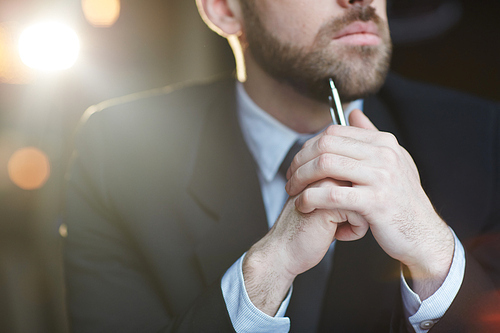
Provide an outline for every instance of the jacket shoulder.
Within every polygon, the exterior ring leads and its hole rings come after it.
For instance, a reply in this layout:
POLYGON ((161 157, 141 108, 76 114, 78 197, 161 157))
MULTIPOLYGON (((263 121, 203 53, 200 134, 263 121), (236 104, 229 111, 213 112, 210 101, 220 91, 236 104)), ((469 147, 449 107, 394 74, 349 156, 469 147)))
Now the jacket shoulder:
POLYGON ((130 94, 123 96, 107 100, 90 107, 85 111, 81 118, 79 126, 83 125, 92 117, 105 118, 112 117, 135 116, 142 117, 149 113, 161 113, 167 111, 172 113, 179 112, 190 109, 200 109, 200 106, 206 105, 217 96, 221 94, 227 94, 230 90, 234 89, 235 79, 230 77, 217 77, 204 80, 192 81, 181 83, 130 94))
POLYGON ((88 108, 83 115, 75 132, 76 144, 81 140, 89 140, 89 136, 97 136, 103 142, 115 147, 126 146, 132 147, 139 145, 158 145, 163 142, 164 148, 167 143, 187 137, 187 133, 197 133, 202 124, 211 105, 221 98, 227 99, 234 95, 235 79, 225 78, 186 83, 159 88, 132 94, 102 102, 88 108))
POLYGON ((470 94, 431 84, 413 81, 394 73, 390 73, 387 78, 386 82, 380 92, 380 96, 390 104, 397 106, 403 106, 408 110, 418 110, 422 113, 422 107, 433 109, 437 109, 448 110, 457 116, 473 109, 476 116, 484 112, 488 113, 500 111, 500 104, 498 103, 474 96, 470 94))

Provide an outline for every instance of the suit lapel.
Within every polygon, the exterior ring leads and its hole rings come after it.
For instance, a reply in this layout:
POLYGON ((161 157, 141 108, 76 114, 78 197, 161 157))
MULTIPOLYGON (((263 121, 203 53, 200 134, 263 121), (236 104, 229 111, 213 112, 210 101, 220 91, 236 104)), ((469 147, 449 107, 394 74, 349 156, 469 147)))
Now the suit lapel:
POLYGON ((210 284, 219 278, 229 266, 268 231, 267 222, 254 160, 251 155, 242 136, 236 113, 234 81, 231 81, 227 89, 222 89, 208 109, 202 129, 197 155, 189 187, 189 193, 208 215, 211 225, 203 239, 196 247, 196 252, 206 284, 210 284))
MULTIPOLYGON (((377 96, 372 96, 364 100, 364 113, 374 124, 380 131, 387 132, 394 134, 398 140, 401 146, 405 147, 405 139, 400 128, 397 124, 397 115, 391 113, 388 105, 383 102, 387 99, 379 98, 377 96)), ((381 94, 385 93, 382 90, 381 94)))

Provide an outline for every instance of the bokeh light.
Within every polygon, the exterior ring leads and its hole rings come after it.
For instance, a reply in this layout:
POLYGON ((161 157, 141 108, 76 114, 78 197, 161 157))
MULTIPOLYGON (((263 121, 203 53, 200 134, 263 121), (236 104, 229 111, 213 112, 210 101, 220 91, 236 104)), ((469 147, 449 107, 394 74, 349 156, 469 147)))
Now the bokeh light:
POLYGON ((12 182, 22 189, 27 190, 32 190, 40 188, 43 186, 49 177, 50 173, 50 165, 48 157, 40 150, 34 147, 28 147, 17 150, 11 157, 8 162, 8 174, 12 182))
POLYGON ((76 62, 80 48, 79 40, 75 32, 70 28, 64 24, 53 22, 46 22, 33 25, 25 29, 21 35, 19 41, 19 52, 23 63, 32 68, 45 71, 62 70, 70 68, 76 62))
POLYGON ((61 237, 66 238, 68 236, 68 232, 67 225, 63 223, 64 224, 61 224, 59 228, 59 232, 60 236, 63 236, 61 237))
POLYGON ((119 17, 120 13, 120 0, 82 0, 82 7, 84 15, 88 22, 92 25, 96 27, 110 27, 116 22, 119 17))
POLYGON ((11 22, 0 23, 0 83, 13 84, 26 84, 32 82, 34 78, 33 70, 23 64, 19 55, 15 41, 15 24, 11 22))

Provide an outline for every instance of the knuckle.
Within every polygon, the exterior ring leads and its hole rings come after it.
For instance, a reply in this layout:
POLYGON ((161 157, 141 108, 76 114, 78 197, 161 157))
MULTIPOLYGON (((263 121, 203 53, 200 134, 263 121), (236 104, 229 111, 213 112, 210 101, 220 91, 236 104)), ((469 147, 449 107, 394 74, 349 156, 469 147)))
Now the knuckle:
POLYGON ((329 155, 323 154, 325 155, 321 155, 318 159, 318 164, 317 166, 319 171, 323 174, 328 172, 331 168, 333 163, 332 164, 332 159, 329 155))
POLYGON ((328 200, 332 203, 338 203, 340 201, 339 194, 336 188, 334 187, 333 187, 329 189, 328 196, 328 200))
POLYGON ((328 151, 328 150, 331 145, 332 141, 330 136, 323 136, 317 141, 317 145, 319 152, 323 153, 328 151))
POLYGON ((290 184, 292 184, 292 186, 296 186, 294 185, 302 182, 302 177, 303 171, 301 167, 300 167, 294 172, 289 180, 290 184))
POLYGON ((299 206, 302 208, 308 208, 311 202, 311 190, 309 189, 307 189, 303 191, 304 192, 300 195, 299 206))
POLYGON ((375 175, 375 179, 381 184, 389 184, 392 182, 393 178, 392 174, 387 170, 385 169, 375 169, 374 173, 375 175))
POLYGON ((381 155, 383 158, 385 163, 390 164, 388 165, 393 165, 397 164, 398 160, 399 160, 397 152, 392 148, 388 147, 381 147, 381 155))
POLYGON ((394 134, 386 132, 383 132, 384 139, 389 145, 394 146, 399 146, 399 143, 397 139, 394 134))
POLYGON ((329 135, 336 135, 337 132, 338 134, 338 125, 331 125, 326 129, 325 133, 329 135))

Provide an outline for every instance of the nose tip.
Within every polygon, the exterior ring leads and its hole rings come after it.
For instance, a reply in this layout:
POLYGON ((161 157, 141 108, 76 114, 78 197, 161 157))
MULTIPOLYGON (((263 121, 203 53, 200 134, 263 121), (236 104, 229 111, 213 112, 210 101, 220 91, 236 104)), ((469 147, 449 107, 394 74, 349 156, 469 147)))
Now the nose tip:
POLYGON ((348 8, 355 5, 367 6, 373 2, 373 0, 338 0, 339 5, 344 8, 348 8))

